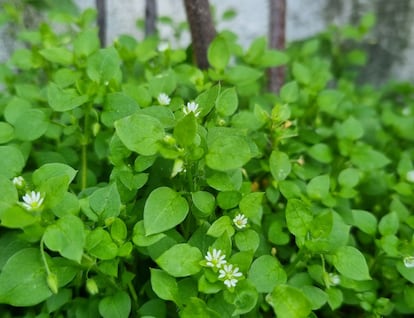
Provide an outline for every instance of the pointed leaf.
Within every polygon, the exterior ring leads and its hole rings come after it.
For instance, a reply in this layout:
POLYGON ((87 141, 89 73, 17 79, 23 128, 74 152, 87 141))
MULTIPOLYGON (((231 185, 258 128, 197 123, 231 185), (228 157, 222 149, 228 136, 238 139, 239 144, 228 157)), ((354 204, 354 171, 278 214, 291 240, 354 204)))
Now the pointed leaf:
POLYGON ((144 226, 146 235, 150 235, 163 232, 174 227, 182 222, 188 214, 189 208, 187 201, 178 193, 172 189, 167 187, 160 187, 150 193, 144 207, 144 226))
POLYGON ((369 272, 368 266, 365 259, 363 255, 360 251, 355 248, 351 246, 343 246, 338 248, 334 255, 333 260, 333 264, 338 271, 338 272, 347 277, 356 280, 367 280, 371 279, 369 272))
POLYGON ((177 244, 166 251, 156 259, 156 263, 164 270, 169 274, 174 277, 183 277, 196 274, 201 270, 200 262, 203 258, 201 253, 199 249, 190 245, 185 243, 177 244))
POLYGON ((84 225, 79 217, 72 215, 65 215, 54 224, 47 227, 43 237, 46 246, 51 250, 59 252, 62 256, 80 263, 83 252, 85 241, 84 225))

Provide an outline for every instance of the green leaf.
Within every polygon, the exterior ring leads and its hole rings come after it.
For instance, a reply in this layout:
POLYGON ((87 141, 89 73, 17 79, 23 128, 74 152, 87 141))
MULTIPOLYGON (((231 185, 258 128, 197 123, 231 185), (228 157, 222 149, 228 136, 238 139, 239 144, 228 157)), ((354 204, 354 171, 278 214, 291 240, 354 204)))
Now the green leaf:
POLYGON ((194 142, 196 137, 197 129, 197 122, 193 112, 190 112, 190 113, 179 120, 174 128, 173 134, 175 138, 177 141, 177 143, 183 146, 188 146, 195 143, 194 142))
POLYGON ((286 207, 286 212, 285 210, 287 224, 289 231, 296 236, 300 243, 304 242, 307 235, 311 228, 313 217, 309 206, 302 201, 298 199, 289 199, 288 203, 286 207))
POLYGON ((72 52, 71 52, 65 48, 61 47, 49 47, 51 48, 46 48, 39 51, 40 56, 41 55, 47 60, 54 63, 61 64, 66 66, 72 64, 73 62, 73 56, 72 52))
POLYGON ((62 256, 80 263, 82 257, 85 240, 84 226, 82 220, 76 216, 72 215, 66 215, 61 218, 54 224, 47 227, 43 237, 45 244, 50 250, 59 252, 62 256))
POLYGON ((5 227, 12 228, 23 228, 34 224, 39 222, 39 218, 19 205, 10 205, 6 205, 0 206, 0 215, 1 225, 5 227))
POLYGON ((330 181, 330 176, 328 175, 322 175, 314 178, 310 180, 306 188, 308 194, 310 198, 316 200, 320 200, 325 198, 329 195, 330 181))
POLYGON ((17 119, 26 112, 32 108, 32 105, 25 99, 17 97, 13 97, 7 104, 5 109, 4 110, 4 116, 7 122, 13 125, 14 125, 17 119))
POLYGON ((177 244, 166 251, 155 260, 158 265, 165 271, 170 275, 174 277, 183 277, 193 275, 198 273, 201 269, 200 261, 201 261, 203 257, 199 249, 191 246, 185 243, 177 244))
POLYGON ((38 248, 27 248, 19 251, 9 258, 9 259, 0 272, 0 303, 9 304, 13 306, 33 306, 42 302, 52 295, 52 291, 48 287, 46 279, 46 271, 38 248))
POLYGON ((34 171, 32 178, 33 183, 38 187, 38 191, 46 194, 44 205, 52 208, 59 204, 63 199, 65 195, 70 184, 76 175, 77 171, 71 167, 65 164, 59 163, 49 163, 43 165, 39 168, 34 171))
POLYGON ((1 175, 0 176, 0 187, 2 190, 2 194, 0 197, 0 202, 4 203, 13 204, 17 202, 18 200, 18 193, 16 188, 14 184, 7 178, 1 175))
POLYGON ((248 273, 248 277, 252 282, 259 293, 268 293, 272 292, 274 288, 278 285, 286 283, 287 279, 287 275, 279 261, 276 258, 269 255, 263 255, 259 257, 252 263, 248 273))
POLYGON ((160 187, 151 192, 146 201, 144 208, 144 226, 146 235, 150 235, 163 232, 174 227, 182 222, 188 214, 189 208, 187 201, 178 193, 172 189, 167 187, 160 187))
POLYGON ((167 235, 163 233, 159 233, 151 235, 146 235, 144 225, 144 221, 140 221, 135 224, 135 225, 133 229, 133 235, 132 239, 134 243, 138 246, 149 246, 155 244, 166 236, 167 235))
POLYGON ((217 99, 216 103, 216 107, 217 113, 221 116, 225 117, 233 115, 236 111, 238 107, 238 99, 236 90, 233 86, 233 88, 230 88, 226 89, 220 93, 217 99))
POLYGON ((176 79, 175 74, 171 71, 167 71, 169 72, 162 73, 150 78, 148 82, 149 87, 149 91, 152 96, 156 98, 159 94, 164 93, 168 95, 172 94, 173 92, 176 88, 176 79))
POLYGON ((377 226, 377 220, 375 216, 371 213, 367 211, 354 209, 351 211, 352 215, 352 225, 358 228, 362 231, 370 235, 374 236, 376 232, 377 226))
POLYGON ((206 155, 206 162, 207 166, 214 170, 223 171, 231 170, 242 167, 245 164, 251 159, 251 154, 250 147, 245 137, 234 134, 232 134, 232 130, 226 130, 220 131, 218 130, 213 133, 209 133, 208 140, 208 151, 206 155))
POLYGON ((384 167, 390 163, 390 159, 388 158, 382 153, 366 145, 360 145, 353 148, 351 155, 351 162, 357 166, 362 170, 367 171, 372 170, 379 169, 384 167))
POLYGON ((211 43, 208 49, 207 53, 207 57, 209 62, 211 66, 219 70, 224 70, 227 65, 228 65, 230 58, 230 52, 226 39, 222 36, 217 36, 211 43))
POLYGON ((0 169, 0 175, 2 175, 9 179, 19 175, 24 167, 25 165, 25 159, 21 151, 16 147, 7 145, 5 146, 0 146, 0 158, 2 158, 0 169))
POLYGON ((328 298, 328 303, 331 309, 334 310, 338 308, 342 305, 343 299, 343 295, 340 289, 332 288, 330 288, 326 290, 326 291, 328 298))
POLYGON ((255 39, 252 42, 246 53, 245 58, 246 62, 250 64, 255 64, 255 65, 259 64, 259 61, 261 57, 264 53, 267 48, 267 38, 263 36, 255 39))
POLYGON ((118 250, 117 245, 113 242, 109 233, 100 227, 88 233, 85 244, 85 248, 89 254, 103 260, 108 260, 113 259, 117 256, 118 250))
POLYGON ((99 311, 100 315, 104 318, 128 318, 130 314, 131 310, 131 300, 128 294, 124 291, 117 291, 115 294, 102 298, 99 303, 99 311))
POLYGON ((280 90, 280 95, 282 99, 285 103, 294 103, 298 100, 299 96, 299 89, 298 85, 296 81, 292 81, 283 85, 280 90))
POLYGON ((88 101, 88 96, 84 95, 80 96, 74 89, 66 89, 60 88, 56 83, 50 82, 47 89, 47 95, 49 104, 54 111, 63 112, 77 108, 83 104, 88 101))
POLYGON ((162 300, 157 298, 155 298, 146 302, 141 306, 139 307, 138 311, 139 317, 167 317, 167 313, 166 304, 167 303, 162 300))
POLYGON ((158 143, 164 136, 164 129, 159 120, 153 117, 138 113, 122 118, 114 123, 117 134, 125 146, 129 149, 142 155, 149 156, 156 154, 158 150, 158 143))
POLYGON ((74 48, 74 52, 76 56, 85 57, 89 56, 91 54, 96 51, 100 48, 100 43, 98 35, 98 29, 96 28, 90 28, 83 30, 78 34, 73 43, 74 48))
POLYGON ((336 90, 324 90, 319 93, 317 100, 318 105, 320 110, 329 114, 335 115, 336 112, 338 107, 344 96, 344 94, 343 93, 336 90))
POLYGON ((258 66, 267 68, 270 67, 277 67, 287 63, 289 60, 289 56, 285 53, 284 52, 272 49, 273 50, 266 50, 263 55, 261 55, 257 62, 258 64, 257 63, 258 66))
POLYGON ((191 297, 186 304, 182 309, 179 314, 180 318, 193 318, 197 317, 202 318, 206 317, 211 318, 221 318, 222 316, 218 313, 207 306, 207 305, 204 301, 200 299, 195 297, 191 297))
POLYGON ((263 214, 263 202, 264 192, 253 192, 243 196, 239 204, 240 212, 246 216, 250 222, 260 226, 263 214))
POLYGON ((103 83, 108 82, 114 79, 118 80, 121 76, 121 69, 120 71, 121 60, 115 48, 110 47, 101 49, 88 57, 87 64, 87 74, 91 80, 99 83, 103 83))
POLYGON ((110 233, 111 231, 111 236, 114 241, 119 244, 123 243, 127 237, 128 233, 128 231, 127 227, 125 223, 122 219, 118 218, 115 218, 112 223, 110 233))
POLYGON ((209 113, 215 106, 220 90, 220 86, 219 85, 215 85, 202 93, 197 97, 195 101, 199 106, 201 111, 200 116, 203 117, 209 113))
POLYGON ((397 233, 400 225, 400 221, 397 212, 393 211, 381 217, 378 228, 380 233, 384 236, 389 235, 393 235, 397 233))
POLYGON ((24 113, 19 116, 16 120, 14 124, 14 133, 16 138, 22 140, 27 141, 31 141, 37 139, 43 135, 46 131, 49 124, 45 114, 43 111, 36 109, 30 109, 24 113))
POLYGON ((311 252, 316 253, 325 253, 331 251, 332 247, 330 246, 332 245, 330 236, 332 232, 333 226, 333 214, 330 210, 326 210, 316 215, 312 222, 311 230, 309 233, 309 237, 310 239, 305 242, 306 246, 311 252))
POLYGON ((408 281, 413 284, 414 282, 414 268, 411 267, 409 268, 404 265, 403 261, 399 261, 398 263, 397 261, 396 267, 399 273, 408 281))
POLYGON ((255 287, 250 280, 241 280, 237 285, 237 287, 234 292, 226 291, 224 293, 224 298, 228 303, 233 304, 236 308, 233 313, 234 316, 244 314, 251 312, 256 305, 258 300, 258 292, 255 287))
POLYGON ((232 221, 229 216, 224 215, 219 218, 215 220, 208 230, 206 234, 217 238, 227 232, 228 236, 232 236, 235 232, 232 221))
POLYGON ((334 267, 338 270, 338 272, 347 277, 356 280, 367 280, 371 279, 369 272, 368 266, 365 259, 363 255, 360 251, 355 248, 351 246, 340 246, 337 250, 333 256, 333 263, 334 267))
POLYGON ((274 150, 271 154, 269 160, 269 164, 271 173, 276 182, 281 181, 286 179, 286 178, 289 174, 291 170, 291 165, 290 160, 287 154, 286 153, 274 150))
POLYGON ((101 220, 105 220, 108 218, 116 217, 119 215, 121 208, 121 202, 119 193, 115 182, 111 184, 106 186, 98 189, 94 192, 93 192, 89 198, 90 208, 98 215, 101 220))
POLYGON ((227 78, 228 81, 232 84, 238 86, 242 86, 256 81, 263 76, 262 72, 254 68, 241 65, 238 65, 233 67, 226 72, 227 78))
POLYGON ((274 311, 278 318, 306 318, 312 312, 311 303, 302 291, 294 287, 285 284, 281 284, 276 286, 272 292, 266 296, 266 301, 273 307, 274 311))
POLYGON ((311 80, 311 74, 309 68, 302 64, 297 62, 295 62, 293 63, 292 72, 296 80, 300 83, 306 85, 310 84, 311 80))
POLYGON ((115 121, 127 116, 131 115, 137 111, 139 107, 135 100, 128 96, 124 94, 116 92, 117 93, 112 93, 107 95, 104 103, 104 110, 101 115, 102 123, 109 127, 113 127, 115 121))
POLYGON ((333 158, 332 152, 330 147, 328 145, 321 143, 311 146, 308 150, 308 154, 314 159, 320 162, 324 163, 328 163, 332 162, 333 158))
POLYGON ((209 192, 205 191, 199 191, 191 193, 194 206, 204 215, 202 216, 207 216, 213 213, 215 208, 215 199, 213 195, 209 192))
POLYGON ((254 254, 258 248, 260 243, 260 237, 254 230, 248 229, 247 230, 239 232, 237 232, 234 238, 235 242, 236 245, 240 252, 241 251, 246 251, 251 252, 254 254))
POLYGON ((208 174, 207 178, 207 182, 209 186, 219 191, 228 191, 239 190, 242 184, 242 174, 241 169, 236 169, 224 172, 218 171, 212 171, 208 174))
POLYGON ((317 287, 309 285, 305 285, 300 288, 305 295, 307 297, 311 304, 312 310, 316 310, 319 309, 327 303, 328 297, 327 295, 324 291, 317 287))
POLYGON ((175 278, 172 277, 162 270, 150 268, 151 278, 151 286, 156 295, 162 299, 166 300, 170 300, 175 302, 179 298, 178 291, 178 286, 175 278))
POLYGON ((0 122, 0 144, 4 144, 10 141, 14 138, 14 130, 13 126, 6 122, 0 122))
POLYGON ((340 139, 344 139, 355 140, 359 139, 363 136, 364 132, 364 130, 362 124, 356 119, 352 116, 349 116, 344 122, 340 124, 335 127, 337 137, 340 139))
POLYGON ((338 176, 338 181, 341 186, 351 188, 355 187, 358 184, 360 180, 360 173, 358 169, 352 168, 348 168, 341 171, 338 176))

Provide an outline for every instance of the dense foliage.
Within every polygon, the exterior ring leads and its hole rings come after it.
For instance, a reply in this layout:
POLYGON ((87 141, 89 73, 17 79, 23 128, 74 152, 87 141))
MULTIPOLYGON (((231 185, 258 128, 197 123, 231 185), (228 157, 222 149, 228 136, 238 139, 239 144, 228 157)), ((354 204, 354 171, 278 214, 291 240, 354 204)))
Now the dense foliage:
MULTIPOLYGON (((0 69, 3 88, 0 95, 0 317, 287 317, 397 317, 414 313, 414 256, 413 232, 414 146, 413 85, 404 83, 393 83, 379 89, 357 83, 358 67, 365 64, 365 52, 354 48, 374 23, 372 16, 365 17, 357 27, 333 28, 312 39, 291 45, 284 53, 267 49, 266 39, 259 38, 245 51, 231 32, 221 32, 210 46, 208 56, 211 67, 203 72, 192 64, 189 51, 174 49, 155 38, 139 40, 125 34, 108 48, 100 48, 93 10, 87 10, 80 15, 56 14, 33 31, 25 29, 17 34, 22 45, 0 69), (278 96, 266 92, 266 68, 286 64, 287 79, 278 96)), ((6 12, 14 18, 19 13, 9 6, 6 12)))

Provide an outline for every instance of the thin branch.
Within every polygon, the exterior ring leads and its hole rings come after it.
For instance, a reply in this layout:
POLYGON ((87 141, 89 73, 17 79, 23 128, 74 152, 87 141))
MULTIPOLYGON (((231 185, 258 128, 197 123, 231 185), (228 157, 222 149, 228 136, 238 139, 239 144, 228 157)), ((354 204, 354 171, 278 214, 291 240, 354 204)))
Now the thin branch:
POLYGON ((156 0, 146 0, 145 9, 145 37, 152 36, 150 35, 156 34, 157 30, 156 26, 157 12, 157 4, 156 0))
POLYGON ((208 68, 207 50, 209 45, 215 36, 216 32, 213 22, 211 14, 208 0, 184 0, 184 2, 191 33, 194 56, 198 67, 203 69, 208 68))
POLYGON ((107 25, 106 6, 106 0, 96 0, 96 7, 98 16, 97 18, 97 22, 99 31, 99 38, 101 43, 101 47, 105 47, 106 45, 106 29, 107 25))
MULTIPOLYGON (((281 50, 285 48, 286 17, 286 0, 269 0, 270 9, 269 26, 269 42, 270 48, 281 50)), ((285 80, 285 69, 282 65, 281 67, 277 67, 269 68, 268 73, 268 90, 274 93, 278 93, 285 80)))

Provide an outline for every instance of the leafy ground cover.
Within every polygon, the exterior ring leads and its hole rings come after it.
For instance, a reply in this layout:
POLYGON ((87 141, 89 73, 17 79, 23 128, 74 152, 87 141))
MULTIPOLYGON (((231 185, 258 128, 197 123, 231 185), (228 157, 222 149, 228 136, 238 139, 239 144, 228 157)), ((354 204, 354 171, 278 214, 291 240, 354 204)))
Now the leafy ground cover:
POLYGON ((163 45, 155 38, 139 40, 125 34, 107 48, 100 48, 93 10, 86 10, 81 16, 55 15, 34 30, 23 30, 17 34, 23 44, 0 69, 3 88, 0 98, 0 317, 217 317, 401 317, 414 314, 414 247, 413 243, 414 123, 413 85, 408 83, 391 83, 379 89, 357 83, 358 67, 365 64, 366 54, 349 43, 361 40, 374 22, 372 16, 365 17, 357 27, 333 28, 312 39, 291 45, 284 53, 268 49, 265 38, 256 39, 245 51, 231 32, 221 32, 209 48, 208 57, 211 67, 204 72, 193 65, 188 51, 163 45), (288 77, 278 96, 265 92, 267 67, 285 65, 288 77))

